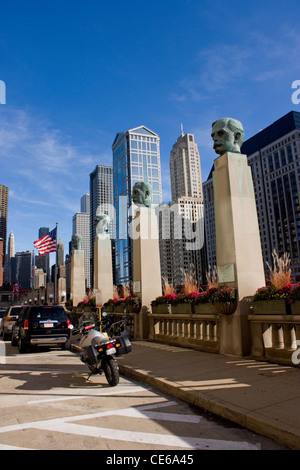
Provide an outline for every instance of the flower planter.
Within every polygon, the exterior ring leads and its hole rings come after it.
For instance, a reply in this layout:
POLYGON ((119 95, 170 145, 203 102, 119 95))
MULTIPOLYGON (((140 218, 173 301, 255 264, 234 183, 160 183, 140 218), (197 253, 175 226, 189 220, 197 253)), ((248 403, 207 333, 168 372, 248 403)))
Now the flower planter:
POLYGON ((169 304, 160 304, 156 305, 153 305, 151 306, 152 314, 170 314, 171 312, 171 305, 169 304))
POLYGON ((291 314, 294 315, 300 315, 300 301, 296 301, 294 302, 290 304, 289 303, 291 310, 291 314))
POLYGON ((253 314, 274 315, 285 315, 286 313, 286 309, 285 300, 281 299, 277 299, 279 300, 261 300, 253 302, 253 314))
POLYGON ((171 313, 174 314, 192 314, 192 304, 190 303, 178 303, 180 304, 172 305, 171 306, 171 313))
POLYGON ((212 306, 209 302, 205 303, 202 303, 194 305, 194 313, 197 314, 214 314, 216 313, 212 306))
POLYGON ((124 308, 125 308, 124 304, 120 304, 122 305, 115 305, 114 308, 114 313, 124 313, 124 308))
POLYGON ((230 301, 226 302, 216 302, 212 303, 212 306, 215 311, 220 314, 227 315, 232 315, 235 311, 237 306, 237 302, 235 301, 230 301))
POLYGON ((108 305, 103 307, 103 311, 108 312, 113 312, 114 310, 114 306, 112 305, 108 305))
POLYGON ((141 309, 141 306, 139 305, 128 305, 127 304, 126 309, 129 313, 139 313, 141 309))

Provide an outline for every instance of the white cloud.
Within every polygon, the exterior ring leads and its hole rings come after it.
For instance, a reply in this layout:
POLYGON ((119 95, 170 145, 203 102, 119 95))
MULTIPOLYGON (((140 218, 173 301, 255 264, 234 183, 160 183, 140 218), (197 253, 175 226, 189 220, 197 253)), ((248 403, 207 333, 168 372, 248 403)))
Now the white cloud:
POLYGON ((208 48, 200 49, 197 57, 198 65, 192 76, 182 77, 178 82, 178 87, 170 93, 170 100, 177 104, 181 102, 198 103, 205 100, 215 100, 216 95, 226 91, 226 95, 234 97, 236 89, 240 94, 245 88, 245 84, 264 82, 272 82, 282 80, 293 71, 299 72, 299 57, 300 36, 297 31, 289 29, 287 25, 282 25, 281 30, 276 33, 272 32, 272 36, 268 36, 264 32, 250 31, 244 35, 243 39, 238 43, 233 43, 218 42, 208 48))
MULTIPOLYGON (((102 158, 99 149, 90 151, 88 147, 73 145, 69 138, 46 121, 33 116, 26 112, 16 109, 1 107, 0 144, 0 158, 1 172, 0 183, 9 186, 9 207, 8 214, 9 230, 15 233, 17 250, 32 249, 32 242, 36 239, 38 228, 45 225, 50 227, 58 220, 60 230, 71 235, 72 229, 72 216, 80 210, 80 197, 89 191, 89 175, 96 165, 108 162, 108 153, 106 149, 102 158), (23 215, 21 228, 19 224, 21 211, 23 215), (26 220, 26 229, 23 225, 26 220), (29 236, 27 241, 25 235, 29 236)), ((63 242, 68 243, 69 239, 63 242)))

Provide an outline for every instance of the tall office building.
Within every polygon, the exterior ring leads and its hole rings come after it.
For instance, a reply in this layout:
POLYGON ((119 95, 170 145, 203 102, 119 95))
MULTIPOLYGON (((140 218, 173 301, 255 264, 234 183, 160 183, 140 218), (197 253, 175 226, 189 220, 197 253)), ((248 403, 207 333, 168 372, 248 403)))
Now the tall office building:
POLYGON ((130 210, 132 203, 132 190, 135 183, 141 181, 150 183, 152 187, 152 200, 154 205, 159 205, 162 201, 160 158, 160 140, 158 135, 151 130, 144 126, 142 126, 126 131, 117 133, 112 146, 113 154, 114 203, 116 219, 116 239, 115 250, 116 284, 127 284, 131 282, 133 277, 132 242, 128 234, 128 226, 132 218, 132 214, 130 210))
POLYGON ((85 213, 89 214, 90 212, 90 195, 88 194, 86 194, 82 196, 80 200, 80 205, 81 209, 80 211, 81 213, 85 213))
POLYGON ((2 287, 3 283, 3 250, 3 240, 4 239, 0 238, 0 287, 2 287))
POLYGON ((5 269, 5 280, 11 283, 12 275, 13 264, 13 260, 15 256, 15 246, 14 235, 11 231, 8 240, 8 244, 7 257, 5 269))
POLYGON ((197 144, 194 139, 194 135, 189 133, 185 134, 182 131, 181 135, 173 146, 170 155, 170 167, 171 187, 172 201, 177 201, 178 198, 187 197, 197 198, 202 201, 203 196, 202 193, 202 182, 200 156, 197 144))
POLYGON ((98 165, 90 175, 90 212, 89 216, 90 232, 90 286, 93 286, 93 268, 94 264, 93 262, 94 250, 95 228, 94 221, 98 207, 102 213, 109 215, 111 221, 109 227, 109 233, 112 240, 112 246, 114 245, 115 231, 115 217, 113 203, 113 170, 112 166, 98 165))
POLYGON ((84 269, 86 285, 86 289, 91 287, 90 264, 90 218, 89 211, 90 213, 89 201, 89 197, 87 198, 85 194, 81 199, 81 212, 77 213, 73 216, 73 222, 72 233, 73 235, 77 233, 81 235, 82 239, 82 249, 84 252, 84 269))
POLYGON ((192 275, 200 285, 204 282, 205 263, 204 236, 204 212, 200 156, 197 144, 194 139, 194 135, 190 133, 184 134, 183 130, 170 152, 170 169, 172 202, 169 206, 169 222, 166 207, 162 208, 160 219, 160 247, 162 276, 170 283, 176 285, 183 285, 186 275, 192 275), (169 240, 164 231, 163 223, 170 224, 169 240))
POLYGON ((59 241, 57 245, 57 266, 59 267, 63 265, 64 263, 64 246, 61 241, 61 239, 59 239, 59 241))
POLYGON ((3 252, 2 267, 4 267, 6 261, 7 231, 7 226, 8 204, 8 196, 9 192, 8 187, 4 186, 5 185, 0 184, 0 236, 3 240, 3 252))
POLYGON ((40 238, 49 233, 49 227, 40 227, 39 229, 38 238, 40 238))
MULTIPOLYGON (((248 156, 248 162, 252 171, 262 250, 266 276, 267 280, 270 272, 266 263, 272 264, 272 252, 275 248, 280 257, 285 253, 289 253, 291 260, 291 265, 294 281, 300 281, 300 205, 299 201, 300 185, 300 167, 299 163, 300 149, 300 112, 292 111, 244 142, 240 151, 248 156)), ((212 171, 204 185, 205 209, 205 224, 208 262, 212 265, 216 265, 213 197, 212 176, 212 171)))
POLYGON ((13 283, 18 282, 20 290, 25 290, 33 288, 34 284, 33 274, 33 270, 34 256, 32 252, 28 251, 24 252, 17 252, 15 256, 16 268, 16 278, 11 280, 13 283))

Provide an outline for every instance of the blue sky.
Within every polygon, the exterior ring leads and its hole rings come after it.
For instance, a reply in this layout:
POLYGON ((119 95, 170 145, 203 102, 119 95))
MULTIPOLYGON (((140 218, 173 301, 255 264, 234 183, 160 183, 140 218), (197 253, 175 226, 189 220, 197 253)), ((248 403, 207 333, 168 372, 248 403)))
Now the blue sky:
POLYGON ((48 226, 51 230, 58 221, 58 231, 67 252, 72 230, 72 215, 80 209, 80 197, 89 191, 89 175, 97 164, 112 164, 112 144, 117 132, 144 125, 159 134, 161 145, 161 166, 164 203, 170 200, 169 154, 180 133, 181 122, 185 132, 193 132, 200 151, 203 180, 207 177, 216 154, 212 150, 211 123, 220 117, 232 117, 242 121, 247 139, 291 110, 300 111, 300 106, 292 103, 292 81, 300 79, 299 55, 300 47, 299 17, 300 7, 298 0, 237 1, 155 0, 144 2, 133 0, 108 2, 92 0, 78 1, 2 0, 0 10, 0 79, 6 84, 6 104, 0 104, 0 183, 9 186, 8 233, 14 231, 16 251, 33 250, 33 241, 37 239, 39 226, 48 226))

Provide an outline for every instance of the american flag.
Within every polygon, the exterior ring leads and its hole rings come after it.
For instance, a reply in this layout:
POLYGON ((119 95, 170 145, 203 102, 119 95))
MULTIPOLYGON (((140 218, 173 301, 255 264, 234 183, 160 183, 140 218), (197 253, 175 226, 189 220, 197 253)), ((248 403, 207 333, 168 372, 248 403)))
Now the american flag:
POLYGON ((57 227, 54 228, 54 229, 33 243, 35 247, 39 252, 40 256, 41 255, 52 252, 56 252, 56 243, 57 231, 57 227))
POLYGON ((18 282, 14 284, 12 294, 19 294, 19 284, 18 282))

